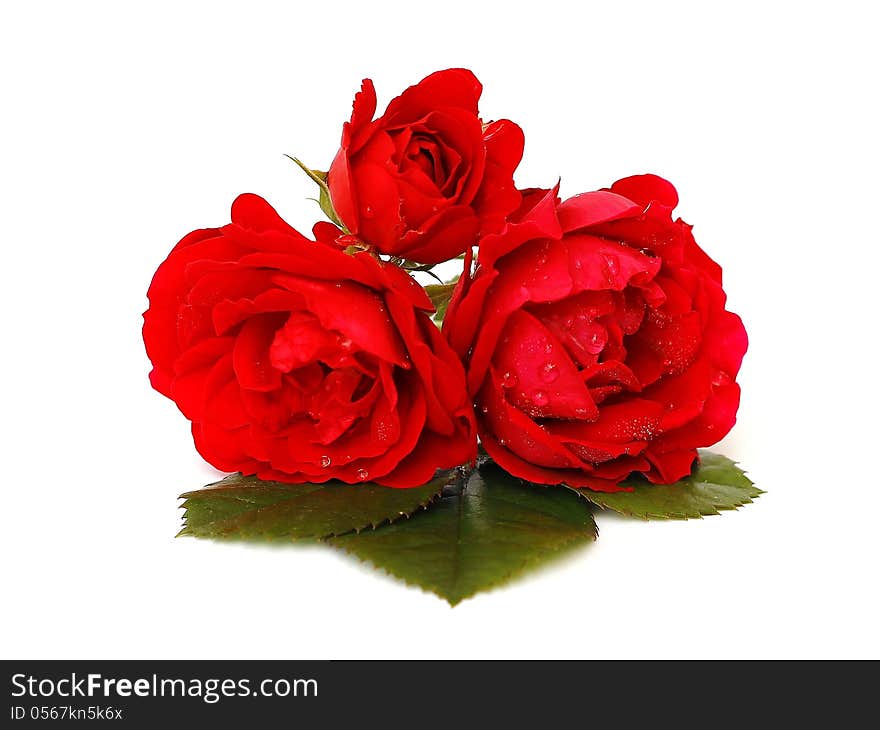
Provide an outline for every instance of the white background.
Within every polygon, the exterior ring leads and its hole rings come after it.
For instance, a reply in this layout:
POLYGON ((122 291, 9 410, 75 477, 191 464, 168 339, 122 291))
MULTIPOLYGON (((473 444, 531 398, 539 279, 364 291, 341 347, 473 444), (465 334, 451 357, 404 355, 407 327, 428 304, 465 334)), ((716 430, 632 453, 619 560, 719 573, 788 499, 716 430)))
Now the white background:
POLYGON ((880 234, 876 22, 869 2, 797 3, 543 2, 336 2, 328 3, 4 2, 0 17, 0 181, 2 260, 2 598, 0 652, 4 658, 739 657, 878 657, 878 499, 877 296, 880 234), (564 196, 599 187, 628 174, 651 171, 672 179, 681 193, 680 211, 708 252, 723 264, 731 308, 745 320, 752 343, 740 377, 744 393, 739 423, 718 449, 739 460, 768 495, 739 512, 688 523, 643 523, 601 514, 599 543, 559 564, 451 609, 436 597, 405 586, 330 549, 233 545, 172 538, 180 525, 176 496, 218 477, 194 452, 187 423, 172 403, 150 390, 140 331, 147 282, 172 245, 192 228, 224 224, 238 192, 260 192, 303 231, 319 216, 311 184, 281 153, 295 153, 314 166, 327 168, 362 76, 373 77, 383 103, 432 70, 469 65, 484 82, 483 118, 509 117, 522 125, 528 142, 517 183, 547 186, 562 176, 564 196))

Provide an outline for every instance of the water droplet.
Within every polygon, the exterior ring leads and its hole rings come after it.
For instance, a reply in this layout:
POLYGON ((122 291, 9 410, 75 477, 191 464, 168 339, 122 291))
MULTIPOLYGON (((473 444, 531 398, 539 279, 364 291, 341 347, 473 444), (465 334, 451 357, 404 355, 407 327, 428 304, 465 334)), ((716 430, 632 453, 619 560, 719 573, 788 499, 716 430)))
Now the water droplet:
POLYGON ((392 425, 384 421, 379 421, 376 426, 376 437, 379 442, 388 442, 392 437, 392 425))
POLYGON ((546 344, 544 349, 545 353, 549 354, 553 352, 553 346, 550 342, 546 343, 546 344))
POLYGON ((549 256, 549 250, 550 246, 549 242, 545 242, 541 247, 538 255, 537 262, 537 266, 542 266, 548 262, 549 256))
POLYGON ((339 288, 340 290, 342 287, 342 283, 340 282, 338 282, 334 284, 335 288, 339 288))
POLYGON ((352 339, 345 337, 340 340, 339 344, 342 349, 347 350, 351 349, 353 344, 352 339))
POLYGON ((364 216, 368 218, 372 218, 375 216, 375 212, 372 206, 367 205, 364 210, 364 216))
POLYGON ((535 391, 531 399, 534 404, 540 407, 545 405, 548 403, 549 399, 546 393, 542 391, 535 391))
POLYGON ((513 373, 508 371, 503 374, 501 386, 508 389, 515 387, 518 383, 518 377, 513 373))
POLYGON ((369 472, 364 468, 359 468, 356 473, 357 477, 361 482, 367 480, 369 476, 369 472))
POLYGON ((488 413, 489 409, 487 405, 486 407, 485 405, 480 408, 481 412, 485 414, 488 413))
POLYGON ((613 281, 619 273, 619 262, 616 256, 605 254, 603 254, 604 263, 606 278, 613 281))
POLYGON ((499 440, 499 444, 502 446, 506 446, 507 442, 507 440, 503 438, 500 438, 499 440))
POLYGON ((581 324, 578 329, 578 338, 587 352, 593 355, 601 353, 607 343, 608 339, 607 331, 603 326, 596 323, 581 324))
POLYGON ((331 457, 327 455, 323 455, 321 458, 321 466, 324 468, 328 468, 331 464, 331 457))
POLYGON ((558 369, 556 364, 552 362, 547 362, 541 370, 541 376, 544 382, 550 383, 554 382, 558 379, 559 375, 558 369))

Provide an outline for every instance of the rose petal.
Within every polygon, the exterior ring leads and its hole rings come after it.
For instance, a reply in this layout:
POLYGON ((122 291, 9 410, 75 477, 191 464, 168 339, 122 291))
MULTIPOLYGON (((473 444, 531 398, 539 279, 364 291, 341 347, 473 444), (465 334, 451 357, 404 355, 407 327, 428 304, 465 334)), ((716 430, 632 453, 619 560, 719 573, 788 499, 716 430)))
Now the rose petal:
POLYGON ((702 413, 686 425, 663 435, 654 446, 657 453, 711 446, 726 435, 736 422, 736 414, 740 399, 740 388, 735 382, 714 387, 712 393, 705 403, 702 413))
POLYGON ((480 431, 481 435, 487 430, 504 446, 522 458, 538 465, 557 468, 581 468, 585 465, 573 454, 562 446, 550 433, 505 399, 502 375, 492 368, 477 401, 482 422, 485 427, 480 431))
POLYGON ((521 201, 521 196, 513 181, 513 175, 522 158, 524 146, 524 135, 521 128, 509 120, 504 119, 486 125, 483 130, 483 140, 486 152, 486 161, 481 184, 474 202, 475 209, 479 211, 484 234, 500 230, 506 216, 517 208, 521 201))
POLYGON ((456 206, 442 211, 434 218, 425 223, 425 227, 419 231, 409 231, 404 238, 401 248, 406 251, 406 255, 414 260, 426 263, 439 263, 455 257, 476 240, 479 225, 479 221, 471 209, 463 206, 456 206))
POLYGON ((238 196, 234 201, 231 208, 231 219, 234 224, 246 230, 259 233, 268 232, 276 232, 291 236, 298 239, 307 240, 302 235, 283 220, 272 206, 265 200, 259 196, 250 193, 246 193, 238 196))
POLYGON ((658 403, 664 410, 660 426, 664 432, 679 428, 700 415, 707 399, 711 394, 712 371, 708 360, 704 355, 680 374, 665 377, 643 392, 644 397, 658 403))
POLYGON ((611 290, 622 291, 629 285, 635 283, 645 283, 654 278, 660 269, 661 263, 660 259, 644 255, 627 246, 590 235, 577 233, 567 235, 564 240, 571 266, 571 274, 576 290, 581 291, 611 290))
POLYGON ((210 422, 195 422, 191 425, 195 448, 205 460, 220 471, 229 472, 241 472, 246 475, 255 474, 260 467, 259 462, 251 458, 244 449, 242 444, 247 439, 247 427, 229 430, 210 422))
POLYGON ((509 318, 493 358, 493 366, 502 376, 507 398, 512 404, 532 417, 553 418, 596 419, 598 411, 577 369, 560 343, 542 323, 524 310, 519 310, 509 318))
POLYGON ((446 107, 458 107, 476 116, 478 112, 478 102, 482 92, 482 85, 473 73, 467 69, 453 68, 436 72, 428 76, 417 84, 409 87, 404 92, 389 103, 383 119, 389 125, 420 118, 430 111, 446 107))
POLYGON ((696 449, 687 449, 660 453, 650 450, 644 454, 654 468, 644 472, 650 482, 657 484, 670 484, 688 476, 691 472, 694 462, 699 458, 696 449))
POLYGON ((626 197, 607 191, 596 191, 573 196, 558 206, 558 213, 560 225, 564 232, 570 232, 607 222, 630 217, 640 214, 643 208, 626 197))
POLYGON ((240 394, 240 389, 233 372, 233 357, 227 354, 213 366, 205 381, 204 392, 205 401, 202 420, 216 424, 225 429, 232 430, 240 428, 249 424, 250 419, 244 408, 240 394))
POLYGON ((677 206, 679 201, 676 189, 670 182, 654 174, 643 174, 628 177, 617 181, 611 186, 611 191, 627 198, 642 206, 647 205, 653 201, 672 209, 677 206))
POLYGON ((537 239, 559 239, 562 234, 556 211, 556 198, 558 190, 558 185, 551 190, 537 191, 536 195, 524 198, 523 205, 526 209, 518 214, 500 233, 487 236, 480 241, 478 264, 485 269, 493 268, 497 260, 527 242, 537 239))
POLYGON ((481 443, 491 458, 503 469, 512 475, 522 479, 540 484, 564 484, 574 487, 588 487, 597 491, 615 492, 620 491, 632 491, 632 488, 621 487, 611 480, 596 478, 585 472, 568 469, 550 469, 537 466, 521 458, 501 445, 493 436, 481 436, 481 443))
POLYGON ((402 367, 409 367, 405 349, 398 333, 388 314, 384 301, 377 293, 360 285, 348 281, 331 284, 303 277, 285 274, 276 276, 277 283, 304 296, 309 310, 317 316, 323 328, 341 333, 351 340, 356 347, 402 367))
POLYGON ((232 363, 236 378, 242 388, 264 392, 276 389, 281 386, 281 371, 275 365, 275 355, 270 356, 270 347, 276 337, 276 332, 285 320, 284 314, 254 316, 247 320, 236 337, 232 355, 232 363))

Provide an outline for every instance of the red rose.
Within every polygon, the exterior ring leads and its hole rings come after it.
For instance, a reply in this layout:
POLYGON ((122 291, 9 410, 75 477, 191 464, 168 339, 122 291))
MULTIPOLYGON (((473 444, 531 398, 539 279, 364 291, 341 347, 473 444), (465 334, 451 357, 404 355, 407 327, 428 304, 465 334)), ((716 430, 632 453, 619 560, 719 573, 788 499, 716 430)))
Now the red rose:
POLYGON ((231 225, 192 232, 178 244, 156 272, 151 285, 143 333, 148 354, 154 366, 150 380, 157 390, 175 401, 190 421, 197 449, 216 468, 290 482, 323 482, 333 477, 349 483, 370 480, 393 487, 413 487, 428 481, 439 467, 454 467, 475 458, 476 444, 474 420, 460 363, 428 316, 431 305, 423 290, 404 272, 366 253, 348 254, 336 242, 340 230, 326 222, 315 227, 316 242, 307 239, 285 223, 262 198, 243 194, 233 204, 231 225))
POLYGON ((519 477, 541 483, 562 483, 604 491, 618 491, 617 483, 636 471, 654 483, 670 483, 690 473, 698 448, 719 441, 733 426, 741 392, 735 381, 748 342, 740 317, 726 311, 720 269, 695 242, 689 225, 670 216, 679 199, 673 185, 656 176, 645 175, 618 180, 611 189, 583 194, 558 204, 556 190, 524 192, 523 206, 503 232, 481 239, 476 274, 462 279, 449 306, 444 330, 454 348, 467 363, 469 390, 476 399, 479 431, 484 448, 504 469, 519 477))
POLYGON ((475 242, 478 232, 499 230, 508 214, 519 205, 520 196, 511 177, 522 156, 524 141, 522 130, 508 119, 483 125, 478 115, 478 102, 483 86, 469 70, 451 69, 434 73, 392 100, 382 118, 372 120, 377 105, 373 82, 364 79, 361 91, 355 96, 351 121, 343 126, 342 143, 327 176, 330 196, 337 215, 351 232, 383 253, 425 263, 436 263, 453 258, 475 242))

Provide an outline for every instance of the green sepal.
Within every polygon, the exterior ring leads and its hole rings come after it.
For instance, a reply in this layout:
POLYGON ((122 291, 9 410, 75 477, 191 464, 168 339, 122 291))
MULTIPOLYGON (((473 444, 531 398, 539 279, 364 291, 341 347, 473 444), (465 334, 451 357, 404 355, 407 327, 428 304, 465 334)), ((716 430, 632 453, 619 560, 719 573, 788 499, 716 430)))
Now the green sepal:
POLYGON ((319 187, 319 197, 317 201, 321 209, 328 218, 332 222, 343 230, 346 234, 350 233, 339 217, 333 206, 327 181, 327 172, 312 169, 307 166, 298 159, 289 155, 285 155, 302 169, 319 187))

